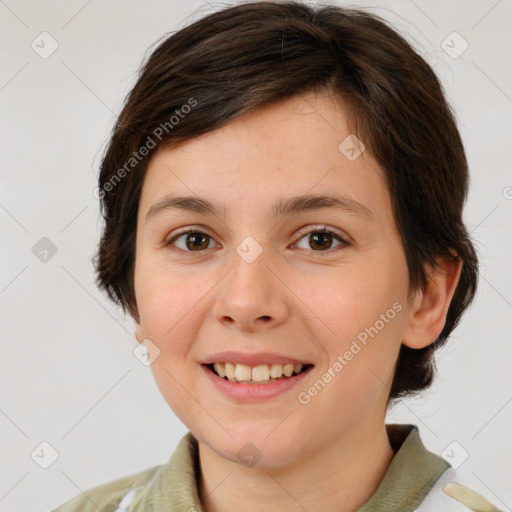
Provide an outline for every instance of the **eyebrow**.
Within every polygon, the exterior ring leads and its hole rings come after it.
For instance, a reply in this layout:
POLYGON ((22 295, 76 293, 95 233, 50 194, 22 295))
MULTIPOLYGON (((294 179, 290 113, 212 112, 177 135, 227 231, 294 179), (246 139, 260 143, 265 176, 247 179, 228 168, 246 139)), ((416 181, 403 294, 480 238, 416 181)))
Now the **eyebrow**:
MULTIPOLYGON (((357 201, 348 197, 341 195, 314 195, 302 195, 276 201, 272 209, 272 213, 274 217, 282 217, 303 212, 329 208, 350 212, 365 217, 369 220, 373 220, 374 216, 370 209, 357 201)), ((194 196, 179 196, 166 198, 150 207, 146 216, 146 223, 153 217, 164 211, 176 209, 203 214, 218 214, 220 209, 205 198, 194 196)), ((225 204, 222 211, 225 216, 227 210, 225 204)))

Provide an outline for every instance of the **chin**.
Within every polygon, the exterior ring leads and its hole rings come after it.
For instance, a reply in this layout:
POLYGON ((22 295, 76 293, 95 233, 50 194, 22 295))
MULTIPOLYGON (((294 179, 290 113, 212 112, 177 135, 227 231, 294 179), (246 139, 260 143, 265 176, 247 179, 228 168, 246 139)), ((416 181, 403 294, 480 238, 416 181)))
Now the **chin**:
POLYGON ((269 470, 279 468, 293 462, 298 452, 302 452, 302 443, 291 433, 284 429, 278 433, 279 426, 273 433, 271 429, 253 429, 248 427, 235 433, 231 428, 232 437, 225 433, 220 436, 204 436, 199 433, 193 434, 217 454, 225 459, 249 468, 256 468, 269 470))

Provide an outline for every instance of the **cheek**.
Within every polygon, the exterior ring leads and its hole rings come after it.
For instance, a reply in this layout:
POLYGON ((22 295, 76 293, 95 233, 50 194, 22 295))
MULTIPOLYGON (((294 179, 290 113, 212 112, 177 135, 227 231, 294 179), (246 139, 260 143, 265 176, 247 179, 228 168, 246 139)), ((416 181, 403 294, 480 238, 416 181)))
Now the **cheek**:
MULTIPOLYGON (((371 326, 397 302, 401 302, 405 285, 399 272, 394 271, 391 266, 385 267, 368 264, 352 264, 337 268, 325 269, 315 275, 310 274, 294 280, 294 289, 297 295, 316 317, 322 328, 322 334, 333 340, 347 340, 357 336, 362 331, 371 326)), ((393 310, 390 315, 395 317, 393 310)))
POLYGON ((315 333, 322 344, 326 357, 323 362, 322 370, 336 373, 338 384, 344 388, 344 396, 348 399, 360 396, 363 390, 367 391, 366 396, 375 395, 389 379, 392 373, 401 342, 401 333, 403 328, 405 305, 404 298, 407 287, 407 273, 405 263, 396 256, 383 257, 382 252, 377 258, 377 254, 368 254, 366 258, 325 272, 325 268, 315 276, 309 276, 297 282, 297 294, 315 315, 314 320, 318 328, 315 333), (333 369, 334 362, 338 360, 338 365, 333 369))
POLYGON ((145 336, 163 342, 169 339, 180 339, 183 329, 188 326, 200 308, 200 300, 208 288, 200 276, 189 272, 181 272, 175 268, 170 269, 167 264, 156 261, 145 260, 141 257, 135 272, 135 291, 141 322, 145 336))
POLYGON ((160 354, 150 366, 156 383, 163 397, 178 417, 186 423, 189 419, 187 415, 192 411, 192 416, 201 412, 195 401, 190 401, 190 395, 184 392, 184 388, 192 390, 195 377, 193 373, 199 370, 189 357, 190 352, 202 323, 201 316, 206 314, 204 310, 206 302, 204 298, 207 289, 204 275, 200 278, 187 273, 169 269, 167 265, 162 265, 153 260, 153 264, 136 268, 135 281, 136 294, 143 337, 148 338, 158 346, 160 354))
POLYGON ((175 269, 169 269, 167 264, 156 261, 145 260, 141 257, 135 272, 135 290, 143 335, 158 346, 160 354, 151 365, 151 370, 156 383, 162 395, 175 414, 185 423, 190 421, 190 415, 201 415, 201 409, 183 389, 190 389, 194 379, 192 372, 197 370, 192 363, 188 364, 187 358, 194 340, 201 325, 200 316, 204 314, 202 298, 205 293, 204 275, 195 277, 187 272, 180 272, 175 269))

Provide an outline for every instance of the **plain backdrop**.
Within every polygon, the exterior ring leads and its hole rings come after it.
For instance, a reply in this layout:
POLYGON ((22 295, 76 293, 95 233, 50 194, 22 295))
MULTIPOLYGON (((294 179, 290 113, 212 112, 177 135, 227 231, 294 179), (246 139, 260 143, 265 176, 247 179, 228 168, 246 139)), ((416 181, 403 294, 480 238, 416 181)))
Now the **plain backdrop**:
MULTIPOLYGON (((149 370, 132 353, 136 345, 132 323, 95 288, 92 261, 101 228, 98 203, 94 195, 98 164, 113 122, 148 50, 159 38, 226 4, 193 1, 59 0, 54 1, 0 0, 1 69, 0 74, 1 164, 0 217, 2 240, 0 280, 1 335, 0 380, 0 511, 47 511, 91 487, 167 462, 182 435, 187 431, 164 402, 149 370), (58 456, 47 469, 40 467, 58 456)), ((512 381, 512 274, 511 257, 512 183, 510 168, 512 137, 512 69, 510 65, 512 6, 510 0, 453 1, 399 0, 339 4, 366 7, 389 20, 418 50, 438 72, 457 117, 471 168, 471 187, 465 217, 481 258, 481 278, 476 301, 438 358, 438 375, 435 385, 418 399, 405 400, 390 411, 387 421, 418 424, 424 444, 432 451, 452 458, 473 478, 497 506, 508 511, 512 505, 511 469, 512 381)))

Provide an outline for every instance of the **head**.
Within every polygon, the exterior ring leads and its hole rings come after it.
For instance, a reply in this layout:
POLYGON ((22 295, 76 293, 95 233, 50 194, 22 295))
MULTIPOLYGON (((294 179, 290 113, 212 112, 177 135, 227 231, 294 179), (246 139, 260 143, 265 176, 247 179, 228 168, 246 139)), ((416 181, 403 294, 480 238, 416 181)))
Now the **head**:
POLYGON ((312 7, 301 3, 255 2, 227 8, 197 21, 165 39, 150 55, 120 114, 101 165, 99 187, 105 224, 96 264, 99 285, 134 318, 138 342, 148 338, 161 351, 151 368, 165 399, 191 431, 221 452, 226 433, 205 409, 241 439, 270 443, 265 437, 291 409, 296 412, 280 429, 268 453, 283 461, 292 445, 312 450, 314 435, 322 428, 327 440, 370 416, 382 422, 389 401, 425 390, 434 379, 434 352, 443 345, 475 295, 478 261, 461 216, 468 188, 467 161, 454 118, 432 69, 399 34, 373 14, 334 6, 312 7), (312 364, 293 403, 284 395, 256 404, 232 403, 207 384, 203 364, 213 353, 222 351, 277 352, 312 364), (329 370, 332 377, 321 391, 307 392, 329 370), (333 201, 319 196, 343 198, 336 208, 333 201), (172 203, 168 200, 186 196, 195 198, 172 203), (290 200, 311 195, 288 208, 290 200), (196 235, 180 233, 186 227, 196 235))

